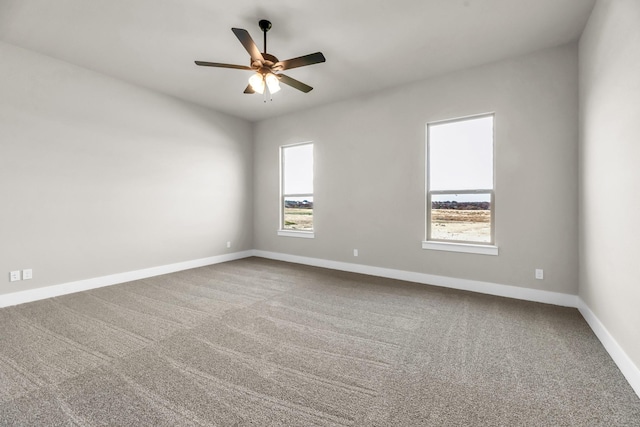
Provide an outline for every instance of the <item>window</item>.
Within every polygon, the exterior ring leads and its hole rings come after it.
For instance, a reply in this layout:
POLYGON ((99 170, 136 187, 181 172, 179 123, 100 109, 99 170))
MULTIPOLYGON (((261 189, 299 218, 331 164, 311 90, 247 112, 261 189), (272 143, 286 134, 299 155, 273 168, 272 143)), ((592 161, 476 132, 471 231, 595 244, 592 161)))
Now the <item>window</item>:
POLYGON ((427 241, 423 243, 423 248, 497 254, 494 245, 494 114, 485 115, 427 124, 427 241), (471 245, 482 245, 494 247, 496 252, 481 248, 477 250, 468 250, 471 245))
POLYGON ((281 147, 281 197, 280 203, 281 209, 279 235, 298 237, 313 237, 313 143, 304 143, 281 147))

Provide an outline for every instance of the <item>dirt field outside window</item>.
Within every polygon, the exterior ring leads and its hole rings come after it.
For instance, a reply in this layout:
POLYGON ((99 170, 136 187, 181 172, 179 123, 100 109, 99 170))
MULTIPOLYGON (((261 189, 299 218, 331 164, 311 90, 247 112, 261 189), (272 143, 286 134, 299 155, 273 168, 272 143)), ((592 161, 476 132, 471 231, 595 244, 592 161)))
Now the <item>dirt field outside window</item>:
POLYGON ((491 242, 491 210, 466 210, 444 209, 431 209, 431 239, 438 240, 451 240, 487 243, 491 242))
POLYGON ((283 228, 286 230, 290 230, 313 231, 313 208, 288 208, 284 207, 284 221, 283 228))

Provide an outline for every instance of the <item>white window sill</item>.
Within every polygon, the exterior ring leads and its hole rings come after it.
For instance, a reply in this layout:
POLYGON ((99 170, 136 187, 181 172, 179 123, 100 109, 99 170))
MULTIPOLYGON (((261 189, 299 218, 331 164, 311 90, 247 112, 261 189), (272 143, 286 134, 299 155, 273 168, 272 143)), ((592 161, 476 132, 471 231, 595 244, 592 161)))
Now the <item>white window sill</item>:
POLYGON ((422 241, 422 249, 445 251, 467 253, 498 256, 499 251, 497 246, 476 244, 457 243, 426 241, 422 241))
POLYGON ((315 236, 314 232, 305 231, 283 230, 278 230, 277 235, 280 236, 288 237, 305 238, 314 238, 315 236))

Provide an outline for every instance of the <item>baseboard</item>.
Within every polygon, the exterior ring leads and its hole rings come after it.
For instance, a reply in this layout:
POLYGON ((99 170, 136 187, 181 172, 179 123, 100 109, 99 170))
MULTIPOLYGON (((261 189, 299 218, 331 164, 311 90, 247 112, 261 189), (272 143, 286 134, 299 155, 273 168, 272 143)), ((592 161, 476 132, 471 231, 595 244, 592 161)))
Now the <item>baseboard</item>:
POLYGON ((78 281, 44 287, 0 295, 0 307, 6 307, 63 295, 132 281, 185 270, 249 257, 253 255, 253 251, 249 250, 248 251, 238 252, 177 263, 121 273, 78 281))
POLYGON ((259 250, 248 250, 246 251, 233 253, 116 274, 0 295, 0 308, 97 288, 189 269, 240 259, 253 256, 344 271, 408 281, 511 298, 569 307, 578 307, 578 296, 486 282, 378 267, 327 260, 259 250))
POLYGON ((606 350, 614 361, 637 395, 640 397, 640 368, 634 364, 631 359, 606 328, 604 325, 591 310, 582 299, 579 299, 578 309, 606 350))
POLYGON ((254 250, 253 254, 258 257, 314 266, 343 271, 351 272, 407 281, 492 295, 574 308, 578 307, 578 297, 573 295, 493 283, 414 272, 327 260, 259 250, 254 250))

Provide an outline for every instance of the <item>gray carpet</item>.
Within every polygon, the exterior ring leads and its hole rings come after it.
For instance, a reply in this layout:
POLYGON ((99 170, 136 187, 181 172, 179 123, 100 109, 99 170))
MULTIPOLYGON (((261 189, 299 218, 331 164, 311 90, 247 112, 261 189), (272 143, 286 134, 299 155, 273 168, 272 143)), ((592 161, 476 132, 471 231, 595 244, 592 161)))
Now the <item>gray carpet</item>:
POLYGON ((250 258, 65 296, 0 310, 0 425, 156 426, 233 425, 479 426, 640 426, 640 401, 577 310, 260 259, 250 258))

